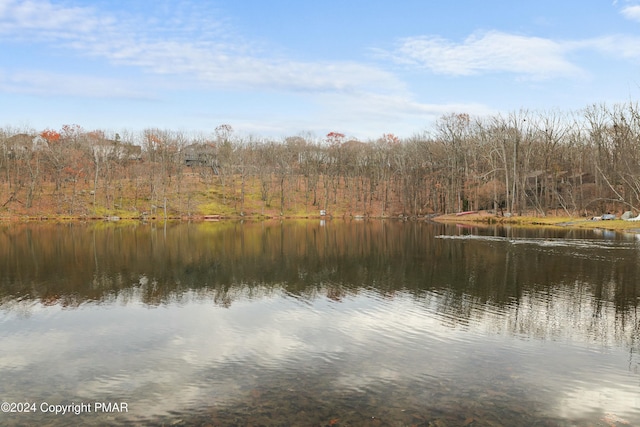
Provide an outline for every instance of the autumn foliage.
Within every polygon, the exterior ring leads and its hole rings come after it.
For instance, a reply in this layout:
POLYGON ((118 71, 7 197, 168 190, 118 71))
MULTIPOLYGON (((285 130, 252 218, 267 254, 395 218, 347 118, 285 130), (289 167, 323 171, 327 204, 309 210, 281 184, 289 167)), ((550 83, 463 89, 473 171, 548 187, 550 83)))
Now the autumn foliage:
POLYGON ((61 137, 61 134, 54 130, 46 129, 40 133, 40 136, 44 139, 50 144, 59 142, 61 137))
POLYGON ((610 107, 592 106, 582 111, 580 117, 522 111, 505 116, 475 118, 465 113, 440 116, 431 131, 403 139, 390 132, 370 141, 361 141, 334 130, 321 139, 297 136, 278 140, 254 140, 237 136, 231 124, 219 125, 208 135, 191 136, 169 130, 147 129, 140 133, 85 130, 78 125, 27 132, 0 131, 0 216, 144 217, 275 216, 317 216, 322 211, 330 215, 391 217, 417 217, 435 213, 489 210, 499 214, 513 213, 586 215, 640 209, 640 113, 635 103, 610 107))

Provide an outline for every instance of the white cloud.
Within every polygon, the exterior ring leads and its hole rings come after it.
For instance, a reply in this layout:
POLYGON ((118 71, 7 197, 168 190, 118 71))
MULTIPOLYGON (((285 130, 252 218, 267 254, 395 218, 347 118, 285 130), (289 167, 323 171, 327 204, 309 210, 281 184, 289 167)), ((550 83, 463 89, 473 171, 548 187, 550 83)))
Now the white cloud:
POLYGON ((385 94, 366 92, 349 94, 339 93, 325 93, 315 97, 314 101, 319 107, 317 113, 312 115, 305 114, 297 119, 288 113, 286 117, 276 118, 268 123, 280 123, 283 130, 291 127, 294 120, 296 128, 300 130, 309 130, 319 135, 325 135, 331 131, 340 131, 362 140, 377 139, 384 133, 393 133, 402 137, 410 137, 433 121, 445 114, 463 112, 480 116, 496 112, 485 105, 474 103, 424 103, 407 93, 397 93, 385 94), (351 132, 353 128, 358 129, 356 133, 351 132))
POLYGON ((372 122, 387 126, 391 123, 400 124, 407 121, 417 120, 422 123, 439 117, 445 114, 455 112, 463 112, 475 115, 484 115, 494 113, 486 105, 470 103, 452 103, 436 104, 419 102, 409 95, 401 94, 380 94, 370 93, 368 94, 358 94, 346 97, 331 94, 320 98, 328 107, 325 111, 332 112, 336 118, 348 111, 352 118, 359 118, 366 122, 372 122))
POLYGON ((462 76, 493 72, 509 72, 527 76, 537 79, 574 76, 584 74, 581 69, 566 59, 567 48, 564 44, 549 39, 509 34, 497 31, 473 33, 460 44, 438 37, 413 37, 404 39, 391 57, 398 62, 428 69, 435 73, 462 76))
POLYGON ((113 24, 113 19, 109 17, 100 18, 89 8, 59 6, 45 0, 30 0, 26 1, 0 0, 0 34, 21 38, 27 37, 34 38, 49 38, 62 39, 72 37, 77 37, 82 34, 87 34, 113 24))
POLYGON ((621 12, 625 18, 636 21, 640 21, 640 5, 635 5, 631 6, 628 6, 622 9, 621 12))
POLYGON ((335 91, 348 92, 365 88, 373 88, 391 90, 400 90, 403 86, 393 75, 377 68, 353 62, 332 63, 312 62, 302 62, 256 56, 238 55, 233 46, 209 42, 194 43, 175 41, 151 41, 146 43, 124 44, 99 44, 85 45, 82 50, 95 56, 103 57, 117 64, 139 67, 149 72, 161 74, 190 75, 202 82, 216 86, 245 88, 250 89, 282 89, 296 91, 335 91))
POLYGON ((374 90, 381 91, 403 90, 403 84, 392 74, 374 66, 353 62, 305 62, 282 58, 263 48, 259 49, 224 31, 222 21, 214 16, 205 16, 207 11, 194 11, 200 6, 183 3, 175 10, 159 12, 163 16, 118 16, 101 13, 91 8, 67 7, 53 4, 46 0, 31 0, 24 2, 0 0, 0 37, 12 41, 44 42, 60 49, 69 49, 81 55, 107 60, 113 64, 136 67, 153 74, 188 76, 191 82, 206 86, 249 89, 273 89, 310 92, 374 90), (174 25, 165 24, 174 21, 174 25))
POLYGON ((573 47, 577 49, 589 49, 598 51, 604 54, 626 59, 640 59, 640 37, 621 35, 609 35, 573 43, 573 47))
POLYGON ((134 86, 129 82, 113 78, 96 77, 83 75, 60 74, 43 71, 24 70, 17 72, 8 72, 0 69, 0 92, 53 96, 58 95, 88 97, 143 99, 149 99, 153 98, 149 91, 142 90, 139 84, 134 86))

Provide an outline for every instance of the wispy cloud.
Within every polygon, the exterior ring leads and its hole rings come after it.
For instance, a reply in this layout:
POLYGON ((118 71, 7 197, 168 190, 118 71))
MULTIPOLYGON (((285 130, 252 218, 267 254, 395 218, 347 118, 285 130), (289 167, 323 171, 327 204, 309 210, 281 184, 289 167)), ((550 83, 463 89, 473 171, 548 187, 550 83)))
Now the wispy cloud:
POLYGON ((114 25, 114 19, 110 17, 99 17, 93 9, 85 7, 67 7, 57 5, 45 0, 29 0, 25 1, 9 0, 0 0, 0 35, 20 40, 30 39, 45 40, 75 38, 83 34, 87 34, 102 28, 107 28, 114 25))
POLYGON ((0 0, 0 37, 11 42, 21 41, 45 43, 59 49, 70 50, 81 56, 104 59, 117 66, 135 67, 149 74, 188 76, 193 84, 228 88, 322 92, 394 91, 403 89, 403 83, 390 73, 371 65, 354 62, 303 62, 281 57, 268 48, 255 46, 224 30, 224 20, 192 3, 184 2, 171 6, 171 10, 156 12, 162 16, 144 15, 117 16, 89 7, 70 7, 58 5, 46 0, 30 0, 26 1, 0 0))
POLYGON ((387 55, 397 62, 430 70, 434 73, 463 76, 494 72, 508 72, 539 79, 574 76, 583 74, 582 70, 566 58, 567 48, 564 44, 549 39, 510 34, 498 31, 476 32, 459 43, 434 36, 411 37, 403 39, 395 51, 387 55))
POLYGON ((303 62, 281 58, 269 58, 266 53, 259 55, 248 55, 239 53, 233 46, 211 42, 191 42, 167 40, 131 42, 88 43, 80 40, 74 43, 75 48, 89 55, 106 58, 114 64, 138 67, 147 72, 166 75, 185 75, 193 77, 202 83, 219 87, 269 90, 273 89, 311 92, 334 91, 347 92, 385 88, 389 90, 401 90, 402 84, 391 74, 372 66, 351 62, 303 62))
MULTIPOLYGON (((322 98, 329 105, 333 104, 336 108, 340 105, 347 108, 355 116, 365 120, 369 120, 378 118, 383 122, 399 122, 409 119, 416 119, 424 122, 438 117, 446 113, 463 112, 480 115, 488 114, 493 112, 485 105, 474 103, 426 103, 418 102, 411 96, 399 94, 369 94, 365 96, 339 97, 332 95, 322 98)), ((326 111, 334 111, 334 108, 330 108, 326 111)))
POLYGON ((325 134, 329 131, 345 131, 355 124, 361 131, 355 136, 362 139, 376 139, 384 133, 391 133, 408 136, 424 128, 430 123, 445 114, 465 112, 474 115, 482 116, 495 113, 494 109, 480 103, 468 102, 431 103, 419 101, 410 94, 383 94, 370 93, 357 95, 327 94, 318 97, 318 103, 323 106, 320 113, 304 124, 300 129, 310 129, 315 131, 319 134, 325 134))
POLYGON ((622 15, 628 19, 640 22, 640 5, 631 5, 633 6, 628 6, 622 9, 621 11, 622 15))
POLYGON ((60 95, 80 97, 123 98, 128 99, 152 99, 149 91, 142 90, 139 86, 119 79, 72 74, 64 74, 41 71, 24 70, 18 71, 4 71, 0 68, 0 91, 8 93, 21 93, 51 96, 60 95))
POLYGON ((640 60, 640 37, 625 35, 608 35, 573 43, 572 46, 576 49, 583 49, 594 50, 606 55, 619 58, 626 59, 640 60))

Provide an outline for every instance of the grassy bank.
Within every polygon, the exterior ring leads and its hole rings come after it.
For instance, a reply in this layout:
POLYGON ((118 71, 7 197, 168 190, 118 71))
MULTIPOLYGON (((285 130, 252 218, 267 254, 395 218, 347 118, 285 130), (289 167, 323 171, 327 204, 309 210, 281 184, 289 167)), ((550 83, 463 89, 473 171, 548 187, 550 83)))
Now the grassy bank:
POLYGON ((485 212, 476 213, 458 216, 454 214, 442 215, 432 218, 436 221, 446 223, 468 223, 494 225, 499 224, 528 227, 569 227, 591 229, 604 229, 618 231, 627 231, 640 232, 640 221, 628 221, 619 219, 613 220, 593 220, 579 217, 557 216, 548 216, 544 217, 532 216, 517 216, 505 217, 485 212))

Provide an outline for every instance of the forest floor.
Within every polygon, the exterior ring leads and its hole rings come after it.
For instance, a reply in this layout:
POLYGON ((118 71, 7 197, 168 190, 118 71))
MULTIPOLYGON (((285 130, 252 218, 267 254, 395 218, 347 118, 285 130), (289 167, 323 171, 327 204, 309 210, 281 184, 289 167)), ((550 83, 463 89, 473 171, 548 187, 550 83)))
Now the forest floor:
POLYGON ((326 190, 320 182, 315 192, 306 190, 304 179, 297 177, 289 179, 281 189, 275 180, 265 188, 257 178, 248 178, 243 186, 239 176, 226 177, 224 184, 219 177, 203 177, 196 173, 184 173, 179 180, 175 177, 162 187, 156 183, 156 194, 152 197, 149 182, 142 179, 115 179, 107 185, 102 182, 95 188, 91 180, 79 180, 75 183, 63 183, 63 187, 56 190, 54 183, 47 181, 40 183, 35 190, 30 207, 27 202, 27 185, 10 186, 6 183, 0 183, 0 221, 7 222, 42 221, 139 220, 195 220, 251 219, 258 220, 274 218, 280 219, 329 218, 397 218, 402 210, 397 195, 390 195, 386 204, 376 199, 364 200, 361 189, 359 194, 354 187, 345 188, 344 183, 336 190, 326 190))

